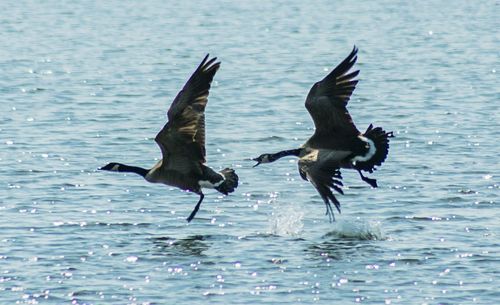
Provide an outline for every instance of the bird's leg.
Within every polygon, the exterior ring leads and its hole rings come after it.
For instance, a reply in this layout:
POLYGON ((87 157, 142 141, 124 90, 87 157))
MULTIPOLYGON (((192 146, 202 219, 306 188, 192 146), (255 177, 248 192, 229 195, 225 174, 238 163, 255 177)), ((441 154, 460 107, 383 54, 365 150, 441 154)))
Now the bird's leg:
POLYGON ((358 170, 358 172, 360 175, 361 179, 370 185, 374 188, 377 188, 377 183, 376 179, 369 178, 364 176, 361 171, 362 170, 358 170))
POLYGON ((204 198, 204 194, 202 193, 200 193, 200 198, 198 202, 193 210, 187 219, 188 222, 190 222, 195 216, 199 209, 202 202, 204 198))

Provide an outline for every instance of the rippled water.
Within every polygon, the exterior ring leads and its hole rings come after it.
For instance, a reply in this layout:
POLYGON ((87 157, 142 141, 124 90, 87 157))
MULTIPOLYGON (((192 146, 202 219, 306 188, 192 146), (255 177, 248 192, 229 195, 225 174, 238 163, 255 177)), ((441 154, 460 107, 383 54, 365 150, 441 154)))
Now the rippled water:
POLYGON ((351 304, 494 304, 500 299, 499 286, 499 133, 499 1, 411 2, 379 1, 221 1, 196 3, 192 1, 29 1, 1 2, 0 102, 0 303, 5 304, 259 304, 351 304), (313 125, 302 103, 311 85, 348 54, 355 43, 359 48, 360 82, 348 107, 360 130, 372 122, 395 132, 388 161, 373 176, 381 187, 372 190, 354 173, 343 170, 346 196, 338 196, 344 210, 331 225, 320 197, 310 184, 300 179, 292 158, 253 169, 249 157, 298 146, 311 136, 313 125), (165 111, 181 86, 208 51, 222 61, 207 107, 207 156, 212 167, 234 166, 241 179, 241 186, 228 198, 209 190, 196 220, 187 225, 186 220, 198 196, 159 185, 148 184, 137 176, 98 172, 96 168, 112 160, 147 167, 153 165, 161 155, 153 139, 165 121, 165 111))

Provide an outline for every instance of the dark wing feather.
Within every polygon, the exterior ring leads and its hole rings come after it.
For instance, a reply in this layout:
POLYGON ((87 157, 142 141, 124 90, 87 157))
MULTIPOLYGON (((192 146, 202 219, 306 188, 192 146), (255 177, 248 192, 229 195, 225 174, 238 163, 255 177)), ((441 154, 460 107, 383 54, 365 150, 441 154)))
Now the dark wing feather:
MULTIPOLYGON (((324 153, 317 150, 312 150, 312 151, 299 159, 299 172, 302 178, 311 182, 321 196, 327 207, 327 213, 332 213, 331 209, 330 202, 334 204, 340 214, 340 204, 333 194, 332 189, 343 195, 342 185, 343 186, 339 162, 345 158, 350 152, 340 151, 336 151, 324 152, 324 153)), ((333 219, 333 213, 331 216, 333 219)))
POLYGON ((210 87, 215 74, 220 66, 220 62, 215 63, 216 58, 208 59, 209 55, 206 56, 181 90, 177 95, 168 111, 168 122, 158 134, 155 139, 162 151, 164 161, 163 165, 171 164, 167 157, 174 154, 182 156, 192 161, 206 162, 205 157, 205 126, 204 113, 208 98, 210 87))
POLYGON ((353 79, 359 74, 359 70, 350 73, 350 70, 356 62, 358 49, 354 47, 351 53, 330 73, 322 80, 313 85, 306 99, 305 106, 313 119, 316 129, 315 135, 319 136, 344 135, 349 136, 361 134, 354 124, 350 115, 346 107, 358 81, 353 79))

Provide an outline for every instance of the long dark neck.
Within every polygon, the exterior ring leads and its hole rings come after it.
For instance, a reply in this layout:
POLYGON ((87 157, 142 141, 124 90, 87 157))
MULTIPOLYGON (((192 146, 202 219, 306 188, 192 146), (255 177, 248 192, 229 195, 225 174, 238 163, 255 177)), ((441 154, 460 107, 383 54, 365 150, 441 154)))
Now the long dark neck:
POLYGON ((301 150, 300 148, 298 149, 286 150, 278 152, 274 154, 270 154, 270 156, 269 158, 271 162, 275 161, 283 157, 288 156, 299 156, 301 150))
POLYGON ((149 171, 149 170, 139 167, 126 165, 124 164, 117 164, 119 165, 118 170, 118 172, 128 172, 135 173, 142 176, 144 178, 149 171))

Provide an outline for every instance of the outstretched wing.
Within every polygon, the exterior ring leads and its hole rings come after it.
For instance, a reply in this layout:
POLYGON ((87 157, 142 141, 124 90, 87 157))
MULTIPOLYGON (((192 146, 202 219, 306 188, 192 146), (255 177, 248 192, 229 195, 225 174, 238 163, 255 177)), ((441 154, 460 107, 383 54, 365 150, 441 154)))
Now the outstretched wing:
POLYGON ((322 80, 313 85, 306 99, 305 106, 312 118, 316 128, 315 135, 321 136, 340 135, 352 136, 361 134, 355 126, 349 113, 346 107, 358 81, 353 79, 359 74, 359 70, 350 73, 350 70, 356 62, 358 49, 354 46, 352 52, 330 73, 322 80))
POLYGON ((210 87, 215 74, 220 66, 220 62, 215 62, 216 58, 209 59, 208 53, 184 86, 182 90, 178 93, 167 113, 168 118, 168 122, 158 134, 155 139, 161 149, 165 167, 166 163, 170 163, 168 159, 173 155, 185 158, 191 161, 198 161, 205 164, 205 126, 204 113, 208 98, 210 87))
POLYGON ((311 182, 322 198, 327 208, 327 212, 332 220, 334 217, 330 202, 334 204, 339 213, 341 212, 339 202, 333 194, 332 189, 343 195, 342 185, 343 186, 339 162, 349 155, 350 151, 330 151, 313 149, 307 154, 299 159, 299 172, 302 178, 311 182))

